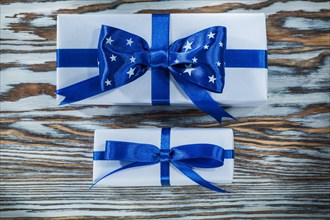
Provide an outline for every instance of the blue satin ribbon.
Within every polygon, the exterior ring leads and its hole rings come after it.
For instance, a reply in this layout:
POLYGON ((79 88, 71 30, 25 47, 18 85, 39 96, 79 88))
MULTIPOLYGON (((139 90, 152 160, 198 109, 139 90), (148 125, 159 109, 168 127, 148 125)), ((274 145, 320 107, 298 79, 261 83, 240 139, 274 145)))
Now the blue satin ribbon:
MULTIPOLYGON (((267 61, 267 50, 250 50, 226 49, 225 62, 225 68, 268 68, 267 61)), ((93 67, 98 68, 97 57, 97 53, 98 49, 57 49, 57 68, 69 68, 82 67, 91 68, 93 67)))
POLYGON ((141 37, 117 28, 103 25, 99 38, 98 49, 57 49, 57 67, 99 67, 99 75, 64 88, 57 90, 56 94, 66 96, 60 105, 79 101, 125 85, 141 77, 151 66, 152 72, 152 104, 170 105, 169 77, 169 72, 184 92, 198 108, 221 122, 223 117, 233 117, 222 109, 219 104, 212 99, 209 92, 221 93, 224 87, 225 67, 254 68, 267 68, 267 51, 261 50, 226 50, 226 27, 217 26, 207 28, 187 37, 178 40, 169 45, 169 15, 152 15, 152 47, 141 37))
POLYGON ((161 171, 160 169, 161 179, 161 185, 164 186, 170 186, 170 176, 169 172, 170 160, 170 128, 163 128, 161 131, 161 145, 159 157, 160 165, 161 171))
POLYGON ((183 145, 170 148, 170 128, 163 128, 161 134, 161 149, 153 145, 138 143, 115 141, 106 141, 105 151, 95 151, 93 155, 93 160, 118 160, 132 163, 130 163, 103 176, 95 181, 89 189, 102 180, 113 174, 121 171, 127 169, 140 166, 145 166, 160 163, 160 177, 162 186, 169 186, 170 184, 169 166, 171 164, 186 176, 198 184, 209 189, 217 192, 226 193, 227 191, 221 189, 204 179, 192 169, 195 168, 214 168, 223 166, 225 159, 234 159, 234 150, 226 150, 219 146, 212 144, 206 144, 204 143, 183 145))
POLYGON ((152 89, 151 93, 152 97, 152 105, 170 105, 169 96, 170 98, 169 81, 170 77, 168 67, 168 57, 169 35, 169 16, 165 14, 153 14, 152 17, 152 47, 150 51, 150 65, 152 73, 152 78, 151 76, 152 84, 151 83, 152 89))

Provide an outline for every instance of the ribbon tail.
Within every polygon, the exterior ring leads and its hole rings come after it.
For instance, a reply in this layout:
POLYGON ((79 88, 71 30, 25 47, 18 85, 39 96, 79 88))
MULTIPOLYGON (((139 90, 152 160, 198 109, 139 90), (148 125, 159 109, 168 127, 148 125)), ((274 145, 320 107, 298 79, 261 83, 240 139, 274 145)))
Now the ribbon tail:
POLYGON ((64 99, 59 105, 69 104, 75 102, 97 95, 105 91, 101 90, 99 83, 99 76, 94 77, 80 82, 61 89, 56 90, 55 92, 58 96, 59 95, 66 97, 64 99))
POLYGON ((155 164, 154 162, 150 163, 151 162, 134 162, 119 168, 105 175, 94 181, 92 185, 90 186, 88 190, 92 189, 94 186, 102 180, 113 174, 123 170, 135 167, 142 166, 150 165, 155 164))
POLYGON ((201 110, 206 113, 210 115, 214 118, 220 123, 222 122, 222 118, 225 117, 231 118, 235 119, 235 118, 224 110, 218 103, 214 101, 208 92, 200 87, 192 83, 187 84, 187 80, 186 82, 182 82, 182 79, 178 77, 173 74, 174 77, 180 86, 196 106, 201 110))
POLYGON ((206 180, 204 179, 194 171, 193 172, 192 168, 181 164, 177 162, 172 162, 173 165, 178 169, 185 175, 193 181, 202 186, 211 190, 221 193, 229 193, 229 192, 215 186, 206 180))

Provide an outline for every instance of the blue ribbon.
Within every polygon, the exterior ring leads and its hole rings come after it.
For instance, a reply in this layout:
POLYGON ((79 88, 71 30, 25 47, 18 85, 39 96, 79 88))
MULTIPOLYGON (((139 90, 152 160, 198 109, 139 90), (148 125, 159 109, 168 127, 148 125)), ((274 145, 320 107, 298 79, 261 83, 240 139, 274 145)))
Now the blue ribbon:
MULTIPOLYGON (((267 50, 250 50, 226 49, 225 60, 225 68, 268 68, 267 61, 267 50)), ((98 67, 98 63, 97 58, 98 49, 57 49, 57 68, 73 68, 77 67, 96 68, 98 67)))
POLYGON ((220 189, 204 179, 193 170, 194 167, 199 168, 214 168, 223 166, 225 159, 234 159, 234 150, 226 150, 219 146, 212 144, 206 144, 204 143, 183 145, 170 148, 170 128, 164 128, 161 133, 161 147, 160 149, 154 145, 128 142, 114 141, 106 141, 105 151, 95 151, 93 155, 93 160, 118 160, 128 162, 132 162, 103 176, 95 181, 90 188, 90 189, 96 184, 102 180, 113 174, 123 170, 135 167, 151 165, 160 163, 160 177, 162 186, 170 186, 169 167, 170 163, 186 176, 198 184, 211 190, 218 192, 226 193, 227 191, 220 189))
POLYGON ((58 90, 55 93, 66 97, 60 104, 66 104, 79 101, 125 85, 143 76, 148 69, 152 67, 152 104, 169 105, 169 71, 181 88, 197 107, 221 123, 223 117, 234 118, 222 109, 211 97, 208 91, 221 93, 224 86, 225 67, 258 68, 267 68, 267 52, 263 50, 226 50, 226 27, 217 26, 208 28, 176 41, 169 46, 169 15, 152 15, 152 49, 143 38, 120 29, 103 25, 100 33, 98 49, 63 49, 57 50, 57 67, 99 67, 99 75, 58 90))
POLYGON ((168 67, 168 57, 169 35, 169 16, 164 14, 156 14, 152 16, 152 47, 150 51, 150 65, 152 72, 152 105, 170 105, 169 96, 170 98, 169 81, 170 77, 168 67))
MULTIPOLYGON (((267 50, 246 50, 230 49, 226 49, 225 60, 225 68, 268 68, 267 61, 267 50)), ((57 68, 73 68, 77 67, 96 68, 98 67, 98 63, 97 58, 98 49, 57 49, 57 68)))
POLYGON ((163 128, 161 131, 161 146, 159 154, 160 157, 159 158, 161 170, 160 169, 161 179, 161 185, 164 186, 170 186, 169 168, 170 164, 170 152, 171 154, 170 147, 170 128, 163 128))

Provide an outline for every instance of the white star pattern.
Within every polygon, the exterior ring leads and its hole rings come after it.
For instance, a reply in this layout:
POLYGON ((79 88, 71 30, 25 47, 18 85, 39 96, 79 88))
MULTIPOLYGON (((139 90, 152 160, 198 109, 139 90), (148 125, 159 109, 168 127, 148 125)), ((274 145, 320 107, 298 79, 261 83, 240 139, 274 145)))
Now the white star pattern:
POLYGON ((106 44, 110 44, 111 45, 114 40, 111 38, 111 36, 108 38, 106 38, 106 44))
POLYGON ((135 63, 136 58, 133 56, 130 58, 130 62, 132 63, 135 63))
POLYGON ((127 40, 127 44, 125 45, 133 46, 131 45, 135 42, 132 40, 132 38, 128 39, 127 40))
POLYGON ((211 32, 207 35, 209 39, 213 38, 214 40, 214 35, 216 34, 211 32))
POLYGON ((186 53, 189 49, 193 49, 192 48, 191 46, 193 42, 189 42, 188 40, 186 44, 183 48, 185 49, 185 51, 186 53))
POLYGON ((107 79, 105 82, 106 86, 110 86, 111 84, 111 80, 107 79))
POLYGON ((134 72, 135 68, 131 68, 130 66, 130 70, 126 73, 129 75, 129 79, 131 76, 134 76, 134 72))
MULTIPOLYGON (((206 44, 203 47, 204 50, 209 50, 211 47, 211 52, 213 49, 213 47, 217 48, 217 43, 221 48, 225 47, 223 42, 216 39, 216 43, 214 45, 213 42, 215 40, 210 40, 211 39, 215 39, 216 35, 217 37, 217 32, 213 33, 211 30, 208 34, 206 33, 209 40, 207 40, 204 34, 204 39, 205 43, 210 43, 210 45, 206 44)), ((202 58, 200 57, 198 58, 194 56, 191 60, 189 65, 184 65, 185 67, 184 71, 179 74, 183 74, 187 74, 186 73, 191 77, 193 73, 198 75, 198 71, 195 73, 196 68, 195 63, 197 63, 199 58, 202 58)), ((193 49, 192 47, 193 41, 186 40, 186 41, 183 47, 182 46, 182 51, 186 53, 190 50, 195 50, 195 46, 193 49)), ((126 39, 127 43, 125 44, 132 48, 135 48, 136 44, 134 44, 133 37, 131 34, 132 37, 126 39)), ((135 73, 136 67, 130 67, 128 71, 125 73, 129 76, 127 77, 130 78, 135 75, 135 73)), ((215 83, 217 79, 214 75, 209 75, 208 78, 209 78, 208 82, 214 84, 216 84, 215 83)), ((116 55, 112 54, 109 58, 111 62, 116 62, 118 57, 121 58, 118 54, 116 55)), ((110 36, 104 39, 106 39, 105 44, 107 44, 112 45, 112 44, 115 40, 110 36)), ((130 58, 126 56, 126 59, 129 59, 130 63, 136 63, 136 57, 132 56, 130 58)), ((112 86, 112 82, 110 79, 106 79, 104 82, 107 87, 112 86)), ((219 59, 216 63, 217 67, 221 68, 223 64, 222 64, 219 59)), ((180 61, 176 58, 173 62, 176 64, 180 64, 180 61)), ((209 52, 205 51, 206 55, 209 52)), ((110 52, 108 56, 111 54, 110 52)), ((123 43, 126 41, 122 42, 123 43)))
POLYGON ((210 82, 214 84, 214 83, 216 79, 213 74, 212 76, 208 76, 209 78, 209 82, 210 82))
POLYGON ((116 61, 117 56, 116 56, 112 54, 111 58, 110 56, 111 62, 116 61))
POLYGON ((182 73, 188 73, 189 75, 190 77, 193 70, 194 72, 195 68, 192 67, 192 64, 189 65, 185 65, 186 68, 184 72, 182 73))

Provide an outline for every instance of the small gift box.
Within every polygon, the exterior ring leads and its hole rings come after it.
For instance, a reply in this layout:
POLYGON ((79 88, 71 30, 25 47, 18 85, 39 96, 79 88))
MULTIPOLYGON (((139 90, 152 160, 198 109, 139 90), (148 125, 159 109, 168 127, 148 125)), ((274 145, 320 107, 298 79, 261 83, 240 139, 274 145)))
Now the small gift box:
POLYGON ((267 49, 265 16, 261 14, 227 14, 181 14, 159 15, 144 14, 114 15, 59 15, 57 27, 57 89, 58 98, 62 104, 74 103, 78 104, 109 105, 194 105, 220 121, 223 116, 231 117, 220 109, 218 104, 233 106, 255 106, 267 101, 267 49), (219 116, 216 112, 223 112, 219 116))
POLYGON ((101 129, 95 131, 93 162, 93 177, 94 185, 99 186, 149 186, 188 185, 199 184, 210 189, 220 192, 225 192, 210 183, 231 183, 233 178, 234 157, 233 142, 233 133, 231 129, 221 128, 165 128, 161 129, 157 128, 143 128, 141 129, 101 129))

